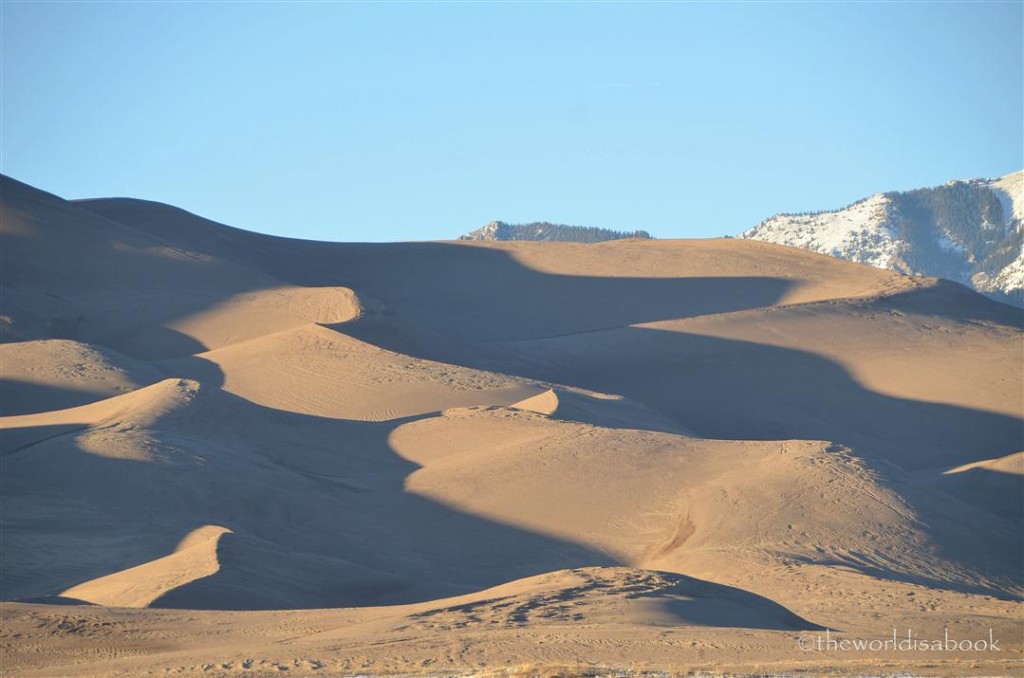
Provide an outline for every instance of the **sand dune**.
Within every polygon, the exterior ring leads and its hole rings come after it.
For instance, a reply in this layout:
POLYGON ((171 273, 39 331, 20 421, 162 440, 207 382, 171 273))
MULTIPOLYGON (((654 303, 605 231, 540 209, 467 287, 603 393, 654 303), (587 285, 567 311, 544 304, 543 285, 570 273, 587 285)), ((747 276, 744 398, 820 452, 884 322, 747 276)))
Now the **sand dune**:
POLYGON ((1024 452, 1017 452, 999 458, 981 461, 968 464, 946 471, 947 474, 963 473, 974 470, 981 470, 1007 474, 1020 475, 1024 474, 1024 452))
POLYGON ((581 389, 551 388, 539 394, 510 405, 512 408, 534 412, 558 419, 586 423, 613 428, 624 428, 687 434, 689 432, 671 419, 657 413, 649 408, 621 397, 585 391, 581 389))
POLYGON ((932 314, 927 307, 895 312, 893 296, 868 302, 843 301, 637 325, 571 336, 504 344, 518 373, 558 383, 571 383, 603 392, 618 393, 663 412, 698 434, 719 438, 832 440, 875 451, 889 461, 906 467, 940 466, 985 459, 985 451, 1011 452, 1020 447, 1021 423, 1019 313, 1008 306, 996 322, 981 324, 932 314), (948 359, 950 349, 963 359, 948 359))
POLYGON ((348 288, 305 288, 282 286, 277 288, 239 294, 210 304, 201 310, 161 322, 130 327, 108 334, 98 333, 96 340, 130 355, 148 360, 170 359, 216 349, 294 328, 317 323, 342 323, 358 317, 362 311, 357 296, 348 288))
POLYGON ((159 380, 161 376, 160 372, 146 363, 132 359, 106 348, 67 340, 53 339, 0 344, 0 361, 3 365, 3 385, 5 397, 0 405, 0 415, 22 414, 66 408, 91 402, 136 389, 159 380))
POLYGON ((355 289, 360 296, 382 302, 389 316, 462 341, 502 341, 563 335, 625 325, 793 303, 875 295, 914 287, 914 281, 894 273, 843 262, 821 255, 754 241, 711 240, 642 242, 613 241, 590 246, 572 243, 478 242, 372 244, 337 244, 285 239, 234 230, 163 205, 121 199, 114 201, 97 200, 74 203, 96 213, 112 216, 153 236, 178 239, 178 247, 259 270, 292 284, 308 286, 339 285, 355 289))
POLYGON ((1017 452, 1002 457, 974 462, 945 471, 942 476, 934 480, 935 484, 947 495, 955 496, 1006 520, 1010 529, 1014 529, 1024 514, 1024 493, 1020 492, 1021 478, 1024 473, 1024 453, 1017 452))
POLYGON ((344 328, 337 330, 313 324, 306 324, 295 328, 187 358, 156 363, 165 373, 187 375, 224 388, 259 404, 290 412, 358 420, 381 421, 440 411, 453 407, 512 403, 544 389, 534 381, 411 357, 382 349, 344 334, 344 328))
MULTIPOLYGON (((582 563, 611 561, 586 549, 476 517, 405 491, 404 478, 416 467, 393 453, 386 440, 398 424, 323 418, 269 409, 192 380, 167 380, 135 392, 71 410, 5 419, 6 513, 12 524, 31 526, 43 505, 53 527, 47 530, 12 529, 6 537, 11 556, 5 567, 5 596, 37 598, 53 595, 116 570, 118 583, 148 573, 135 567, 165 557, 182 536, 202 524, 222 525, 234 533, 221 539, 222 567, 207 579, 178 587, 174 599, 188 595, 192 606, 221 609, 336 606, 410 601, 475 590, 507 580, 582 563), (359 545, 376 542, 382 533, 389 537, 371 550, 359 545)), ((163 573, 180 558, 157 568, 163 573)))
POLYGON ((211 525, 198 528, 189 533, 178 545, 172 554, 151 562, 75 586, 61 593, 61 597, 115 607, 146 607, 167 593, 192 581, 214 575, 221 568, 217 556, 217 544, 222 535, 230 531, 225 528, 211 525))
POLYGON ((348 244, 287 240, 227 227, 166 205, 126 199, 69 202, 4 177, 2 200, 2 331, 3 577, 5 665, 24 675, 363 673, 459 673, 525 661, 554 673, 577 662, 664 670, 858 672, 877 669, 946 674, 1008 674, 1020 654, 1022 487, 1021 463, 1024 365, 1021 313, 948 282, 900 275, 797 250, 745 240, 669 241, 348 244), (1000 635, 1005 653, 808 655, 796 638, 828 628, 843 637, 887 637, 895 625, 921 634, 1000 635))
MULTIPOLYGON (((703 577, 742 576, 757 561, 765 568, 797 563, 830 562, 904 581, 930 580, 950 588, 985 588, 988 581, 943 558, 919 514, 926 508, 932 521, 964 516, 962 506, 951 516, 926 495, 899 496, 848 450, 832 443, 811 441, 751 442, 714 441, 642 431, 622 431, 552 420, 530 413, 490 408, 449 412, 448 416, 407 423, 392 433, 389 441, 398 454, 420 466, 405 482, 407 490, 470 513, 586 545, 632 566, 691 573, 703 577), (722 559, 722 553, 743 553, 743 563, 722 559), (842 534, 839 548, 834 535, 842 534)), ((996 526, 975 533, 973 545, 987 543, 1011 556, 1015 539, 999 531, 1009 526, 995 520, 996 526)), ((1001 572, 1009 585, 1012 569, 1001 572)))
POLYGON ((348 321, 361 313, 359 300, 351 290, 324 286, 313 289, 292 286, 260 271, 194 249, 174 230, 152 236, 4 177, 2 183, 4 200, 0 217, 5 244, 0 260, 4 270, 5 332, 17 338, 67 338, 108 347, 126 355, 147 360, 185 356, 312 322, 333 323, 348 321))

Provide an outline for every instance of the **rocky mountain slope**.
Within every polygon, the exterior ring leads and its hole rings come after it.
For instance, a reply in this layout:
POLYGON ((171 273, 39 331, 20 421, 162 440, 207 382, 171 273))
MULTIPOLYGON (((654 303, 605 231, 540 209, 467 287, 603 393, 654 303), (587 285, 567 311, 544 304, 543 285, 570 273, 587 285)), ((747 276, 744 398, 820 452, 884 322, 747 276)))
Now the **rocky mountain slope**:
POLYGON ((1024 306, 1024 176, 1024 170, 996 179, 957 180, 937 187, 872 195, 840 210, 776 215, 743 233, 740 237, 807 249, 844 259, 904 273, 942 277, 962 283, 998 300, 1024 306))

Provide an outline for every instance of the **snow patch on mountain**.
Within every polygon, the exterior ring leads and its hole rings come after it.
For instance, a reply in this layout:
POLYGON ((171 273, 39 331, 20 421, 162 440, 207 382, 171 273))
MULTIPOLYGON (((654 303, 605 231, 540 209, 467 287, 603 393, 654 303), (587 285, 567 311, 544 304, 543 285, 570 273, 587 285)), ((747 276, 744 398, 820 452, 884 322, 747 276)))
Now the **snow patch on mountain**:
POLYGON ((1004 214, 1008 219, 1016 221, 1019 228, 1024 222, 1024 170, 987 182, 990 188, 998 197, 1003 207, 1004 214))
POLYGON ((891 225, 891 207, 889 199, 883 195, 875 195, 855 203, 841 210, 795 214, 783 214, 772 217, 741 236, 755 239, 784 244, 827 254, 840 258, 852 260, 887 269, 897 236, 891 225))
POLYGON ((944 277, 970 286, 992 297, 1020 305, 1024 304, 1024 170, 996 179, 955 180, 939 187, 876 194, 838 210, 776 215, 743 233, 741 237, 807 249, 847 260, 906 273, 944 277))

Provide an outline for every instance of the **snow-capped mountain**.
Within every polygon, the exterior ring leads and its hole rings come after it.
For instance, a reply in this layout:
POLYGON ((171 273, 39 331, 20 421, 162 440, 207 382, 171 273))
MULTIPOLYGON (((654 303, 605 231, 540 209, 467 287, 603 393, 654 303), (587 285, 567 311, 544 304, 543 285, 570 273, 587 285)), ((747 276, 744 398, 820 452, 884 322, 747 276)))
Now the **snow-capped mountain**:
POLYGON ((1024 170, 996 179, 955 180, 939 187, 877 194, 856 202, 841 210, 775 215, 739 236, 812 250, 844 259, 911 274, 937 276, 963 283, 999 300, 1024 306, 1024 170))
POLYGON ((544 222, 535 222, 527 224, 510 224, 499 221, 494 221, 481 228, 461 236, 459 240, 495 240, 500 241, 519 240, 581 242, 587 243, 628 238, 651 239, 650 234, 645 231, 624 232, 594 227, 574 226, 544 222))

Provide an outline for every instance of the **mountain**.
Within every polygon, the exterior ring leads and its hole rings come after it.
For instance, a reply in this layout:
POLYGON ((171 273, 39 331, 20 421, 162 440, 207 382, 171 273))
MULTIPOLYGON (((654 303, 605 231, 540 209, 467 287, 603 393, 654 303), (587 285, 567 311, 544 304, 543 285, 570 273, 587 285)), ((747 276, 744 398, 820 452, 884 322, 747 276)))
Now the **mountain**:
POLYGON ((459 240, 480 241, 552 241, 590 243, 621 239, 653 239, 647 231, 624 232, 594 227, 574 226, 541 222, 534 222, 527 224, 509 224, 499 221, 494 221, 481 228, 461 236, 459 240))
POLYGON ((1022 650, 1022 353, 1023 322, 1019 311, 945 279, 914 277, 752 239, 616 240, 589 247, 574 243, 478 241, 343 243, 288 239, 232 228, 167 205, 125 198, 70 201, 0 176, 0 442, 2 673, 30 676, 498 675, 642 674, 853 675, 865 672, 919 675, 1016 675, 1022 650), (1002 652, 951 651, 923 657, 917 652, 805 653, 798 639, 885 639, 897 624, 922 639, 999 639, 1002 652))
POLYGON ((955 180, 941 186, 907 191, 876 194, 838 210, 776 215, 743 233, 740 237, 796 247, 907 274, 937 276, 965 284, 997 300, 1024 306, 1024 170, 996 179, 955 180))

